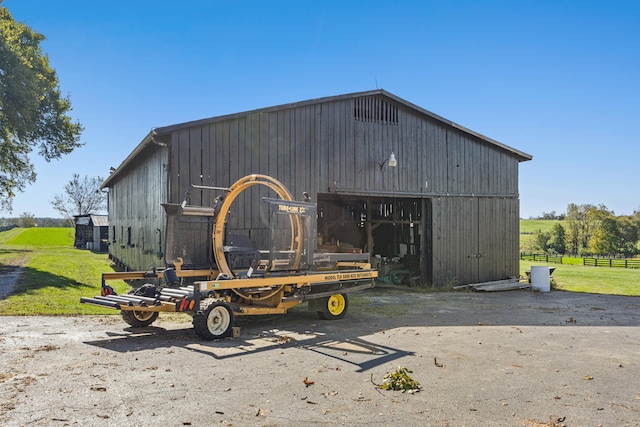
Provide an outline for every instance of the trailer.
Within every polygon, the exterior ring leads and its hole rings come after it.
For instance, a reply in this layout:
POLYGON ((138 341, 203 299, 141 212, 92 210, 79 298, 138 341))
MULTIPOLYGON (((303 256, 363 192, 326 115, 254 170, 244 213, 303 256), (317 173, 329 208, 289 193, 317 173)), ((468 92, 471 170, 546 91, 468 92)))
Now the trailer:
POLYGON ((119 310, 124 321, 132 327, 145 327, 151 325, 161 312, 186 313, 192 316, 194 330, 199 337, 205 340, 220 339, 231 335, 236 316, 272 314, 282 314, 307 301, 309 309, 316 312, 320 318, 329 320, 344 318, 349 306, 348 293, 373 287, 378 273, 371 265, 368 253, 325 253, 316 251, 316 204, 308 201, 295 201, 285 186, 274 178, 264 175, 253 174, 240 179, 228 188, 216 187, 191 186, 198 189, 223 192, 212 200, 212 206, 192 206, 187 203, 188 197, 178 206, 165 205, 166 211, 176 211, 183 216, 196 216, 209 218, 213 223, 211 240, 214 263, 210 269, 198 269, 184 268, 183 259, 178 257, 171 267, 147 271, 111 272, 102 274, 101 296, 81 297, 80 302, 119 310), (270 239, 268 248, 256 248, 246 236, 232 236, 226 232, 226 224, 234 202, 243 191, 258 184, 276 193, 277 197, 262 197, 268 216, 270 239), (147 283, 125 295, 117 294, 108 283, 113 280, 152 280, 165 283, 161 285, 147 283))

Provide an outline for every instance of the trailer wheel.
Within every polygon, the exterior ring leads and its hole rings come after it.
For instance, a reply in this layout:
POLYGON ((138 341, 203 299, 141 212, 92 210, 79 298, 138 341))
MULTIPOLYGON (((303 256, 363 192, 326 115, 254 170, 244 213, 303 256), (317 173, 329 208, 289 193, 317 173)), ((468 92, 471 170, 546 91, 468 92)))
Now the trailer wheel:
POLYGON ((121 310, 121 315, 124 321, 128 324, 133 327, 146 327, 152 324, 158 317, 158 312, 144 311, 121 310))
POLYGON ((200 310, 196 311, 193 316, 193 323, 196 334, 201 338, 205 340, 214 340, 230 336, 231 334, 234 321, 234 316, 231 307, 226 303, 222 301, 212 300, 201 302, 200 310))
POLYGON ((347 294, 335 294, 321 300, 322 304, 321 308, 316 312, 320 318, 324 320, 334 320, 343 318, 346 314, 348 309, 349 303, 347 294))

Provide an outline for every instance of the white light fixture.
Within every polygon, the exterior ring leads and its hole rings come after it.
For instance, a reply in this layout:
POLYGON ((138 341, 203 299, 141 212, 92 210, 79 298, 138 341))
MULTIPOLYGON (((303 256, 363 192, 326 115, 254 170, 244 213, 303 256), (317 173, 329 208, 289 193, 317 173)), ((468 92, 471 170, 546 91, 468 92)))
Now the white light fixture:
POLYGON ((388 163, 388 166, 391 167, 396 167, 397 165, 397 161, 393 152, 391 152, 390 156, 386 159, 380 164, 380 170, 382 171, 385 164, 386 163, 388 163))

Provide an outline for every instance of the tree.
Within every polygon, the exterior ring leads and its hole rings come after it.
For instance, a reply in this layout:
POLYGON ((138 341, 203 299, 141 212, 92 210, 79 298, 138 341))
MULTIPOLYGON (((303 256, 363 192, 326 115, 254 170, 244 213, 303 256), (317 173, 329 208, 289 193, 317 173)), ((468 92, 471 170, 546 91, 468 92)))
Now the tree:
POLYGON ((555 224, 550 232, 550 238, 548 242, 549 250, 550 250, 558 254, 563 254, 566 252, 565 237, 565 230, 563 226, 559 223, 555 224))
POLYGON ((20 215, 19 222, 19 226, 23 228, 28 228, 37 226, 36 225, 35 216, 29 212, 25 212, 20 215))
POLYGON ((619 252, 621 241, 620 231, 615 217, 608 217, 601 220, 598 226, 591 237, 589 244, 590 249, 597 255, 614 255, 619 252))
POLYGON ((565 220, 568 228, 566 241, 568 252, 576 254, 589 248, 589 242, 594 232, 603 218, 613 216, 613 212, 609 211, 604 205, 595 206, 590 204, 578 205, 572 203, 568 205, 565 220))
POLYGON ((551 237, 550 232, 544 232, 541 230, 537 230, 533 236, 533 243, 534 249, 541 250, 546 253, 549 248, 549 241, 551 237))
POLYGON ((26 185, 34 182, 36 178, 35 169, 29 157, 34 148, 38 148, 38 154, 48 161, 59 158, 83 144, 79 142, 83 128, 78 122, 74 123, 68 115, 71 108, 69 98, 61 97, 57 76, 49 64, 48 58, 39 45, 46 38, 22 23, 16 22, 5 7, 0 7, 0 208, 10 211, 15 193, 24 191, 26 185))
POLYGON ((563 220, 564 218, 564 214, 556 214, 555 210, 550 212, 543 212, 543 214, 537 219, 552 220, 563 220))
POLYGON ((620 239, 621 239, 619 251, 622 254, 626 257, 633 256, 639 253, 637 244, 640 239, 640 223, 637 222, 633 216, 617 217, 618 228, 620 233, 620 239))
POLYGON ((106 206, 106 194, 100 191, 101 184, 104 180, 100 177, 95 177, 91 178, 86 175, 81 181, 79 174, 74 174, 73 179, 66 184, 64 188, 64 194, 57 194, 52 202, 53 208, 68 218, 72 218, 75 215, 81 215, 94 214, 105 210, 106 206))

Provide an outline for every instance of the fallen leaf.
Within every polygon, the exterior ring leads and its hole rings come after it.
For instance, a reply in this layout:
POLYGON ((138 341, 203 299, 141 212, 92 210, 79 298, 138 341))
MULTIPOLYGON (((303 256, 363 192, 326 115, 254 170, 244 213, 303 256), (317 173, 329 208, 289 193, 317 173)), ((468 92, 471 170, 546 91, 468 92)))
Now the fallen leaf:
POLYGON ((592 380, 595 378, 591 377, 593 376, 587 375, 582 377, 584 378, 582 379, 587 380, 592 380))
POLYGON ((50 351, 59 349, 59 347, 54 345, 47 344, 39 347, 34 350, 35 351, 50 351))
POLYGON ((434 357, 434 364, 435 366, 441 368, 445 366, 441 363, 438 363, 436 357, 434 357))
POLYGON ((304 377, 306 378, 303 380, 303 384, 304 383, 306 387, 310 387, 309 386, 314 384, 314 381, 309 380, 308 377, 304 377))

